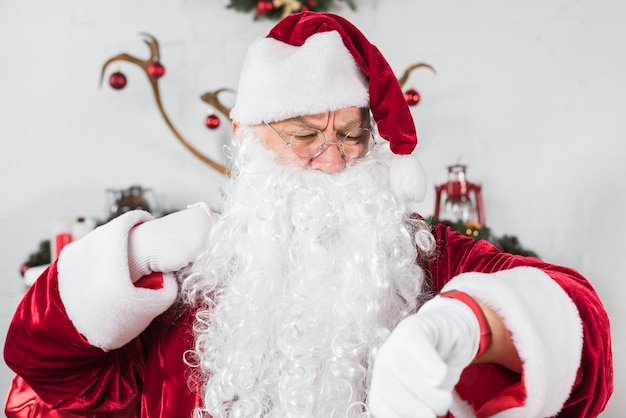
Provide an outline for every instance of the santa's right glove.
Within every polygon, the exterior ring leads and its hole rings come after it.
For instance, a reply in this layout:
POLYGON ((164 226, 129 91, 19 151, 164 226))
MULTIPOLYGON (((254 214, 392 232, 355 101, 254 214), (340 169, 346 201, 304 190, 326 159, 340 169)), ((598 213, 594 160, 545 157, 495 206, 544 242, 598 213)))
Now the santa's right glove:
MULTIPOLYGON (((477 356, 481 339, 481 327, 477 314, 480 318, 483 328, 487 326, 485 318, 476 302, 465 293, 453 291, 446 297, 438 296, 425 303, 416 314, 410 316, 401 321, 381 347, 376 355, 368 401, 371 413, 377 418, 416 417, 425 418, 441 416, 447 414, 452 402, 452 392, 463 370, 477 356)), ((491 342, 487 339, 483 338, 483 345, 491 342)), ((481 347, 481 355, 487 347, 481 347)))

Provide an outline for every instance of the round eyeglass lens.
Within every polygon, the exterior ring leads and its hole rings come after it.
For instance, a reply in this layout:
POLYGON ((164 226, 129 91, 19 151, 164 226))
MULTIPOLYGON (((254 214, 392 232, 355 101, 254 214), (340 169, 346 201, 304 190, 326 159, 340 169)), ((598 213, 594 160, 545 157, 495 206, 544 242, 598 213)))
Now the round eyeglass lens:
POLYGON ((300 157, 309 158, 316 156, 323 150, 326 139, 322 132, 313 128, 304 128, 296 132, 291 136, 289 144, 293 153, 300 157))
POLYGON ((353 159, 364 157, 371 151, 374 145, 374 141, 373 136, 370 130, 366 128, 358 128, 349 132, 343 139, 343 151, 346 156, 353 159))

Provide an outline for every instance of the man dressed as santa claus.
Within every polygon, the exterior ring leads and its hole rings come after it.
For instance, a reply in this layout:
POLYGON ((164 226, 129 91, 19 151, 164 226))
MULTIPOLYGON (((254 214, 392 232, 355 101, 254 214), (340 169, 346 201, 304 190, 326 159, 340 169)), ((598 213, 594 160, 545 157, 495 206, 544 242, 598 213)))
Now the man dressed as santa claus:
POLYGON ((349 21, 331 14, 306 12, 288 16, 249 48, 233 110, 232 172, 219 216, 201 204, 156 220, 143 210, 126 213, 64 248, 59 257, 27 292, 15 315, 6 339, 5 360, 16 373, 5 409, 8 417, 433 417, 451 414, 457 417, 596 417, 604 408, 614 388, 608 316, 590 284, 574 270, 503 253, 487 242, 470 239, 441 225, 432 228, 413 210, 425 193, 423 172, 413 152, 418 143, 413 122, 396 77, 379 51, 349 21))

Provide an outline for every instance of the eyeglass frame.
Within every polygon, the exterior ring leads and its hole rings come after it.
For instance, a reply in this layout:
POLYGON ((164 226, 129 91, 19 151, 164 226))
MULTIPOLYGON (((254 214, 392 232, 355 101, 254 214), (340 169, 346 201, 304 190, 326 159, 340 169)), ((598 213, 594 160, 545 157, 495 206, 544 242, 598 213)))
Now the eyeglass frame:
POLYGON ((311 127, 303 127, 299 129, 293 134, 290 137, 289 141, 285 140, 277 130, 268 122, 263 123, 270 128, 284 143, 289 149, 293 155, 299 158, 312 160, 320 155, 327 149, 329 145, 337 145, 342 155, 347 158, 354 161, 359 160, 369 155, 374 148, 377 142, 375 133, 373 129, 360 127, 351 129, 340 141, 329 141, 323 131, 319 129, 311 127), (299 132, 307 129, 319 132, 325 140, 320 144, 319 149, 313 156, 300 156, 293 150, 292 145, 293 137, 299 132), (349 133, 357 129, 369 131, 372 144, 364 155, 357 157, 352 157, 346 154, 344 148, 344 142, 349 133))

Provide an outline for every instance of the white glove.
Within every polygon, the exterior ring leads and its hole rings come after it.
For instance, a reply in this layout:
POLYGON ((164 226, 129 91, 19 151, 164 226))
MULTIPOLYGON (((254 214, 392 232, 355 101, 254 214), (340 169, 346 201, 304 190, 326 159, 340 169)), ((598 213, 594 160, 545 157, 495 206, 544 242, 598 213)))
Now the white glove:
POLYGON ((477 352, 480 341, 480 329, 478 321, 471 309, 464 303, 455 299, 436 297, 424 304, 418 312, 402 320, 381 347, 375 359, 368 403, 371 411, 375 417, 382 418, 409 417, 432 418, 445 415, 452 404, 452 391, 465 367, 471 363, 477 352))
POLYGON ((152 272, 174 272, 184 267, 194 260, 206 247, 210 229, 214 222, 214 218, 209 208, 205 204, 201 203, 175 213, 137 225, 129 233, 128 258, 129 262, 130 276, 133 282, 152 272))

